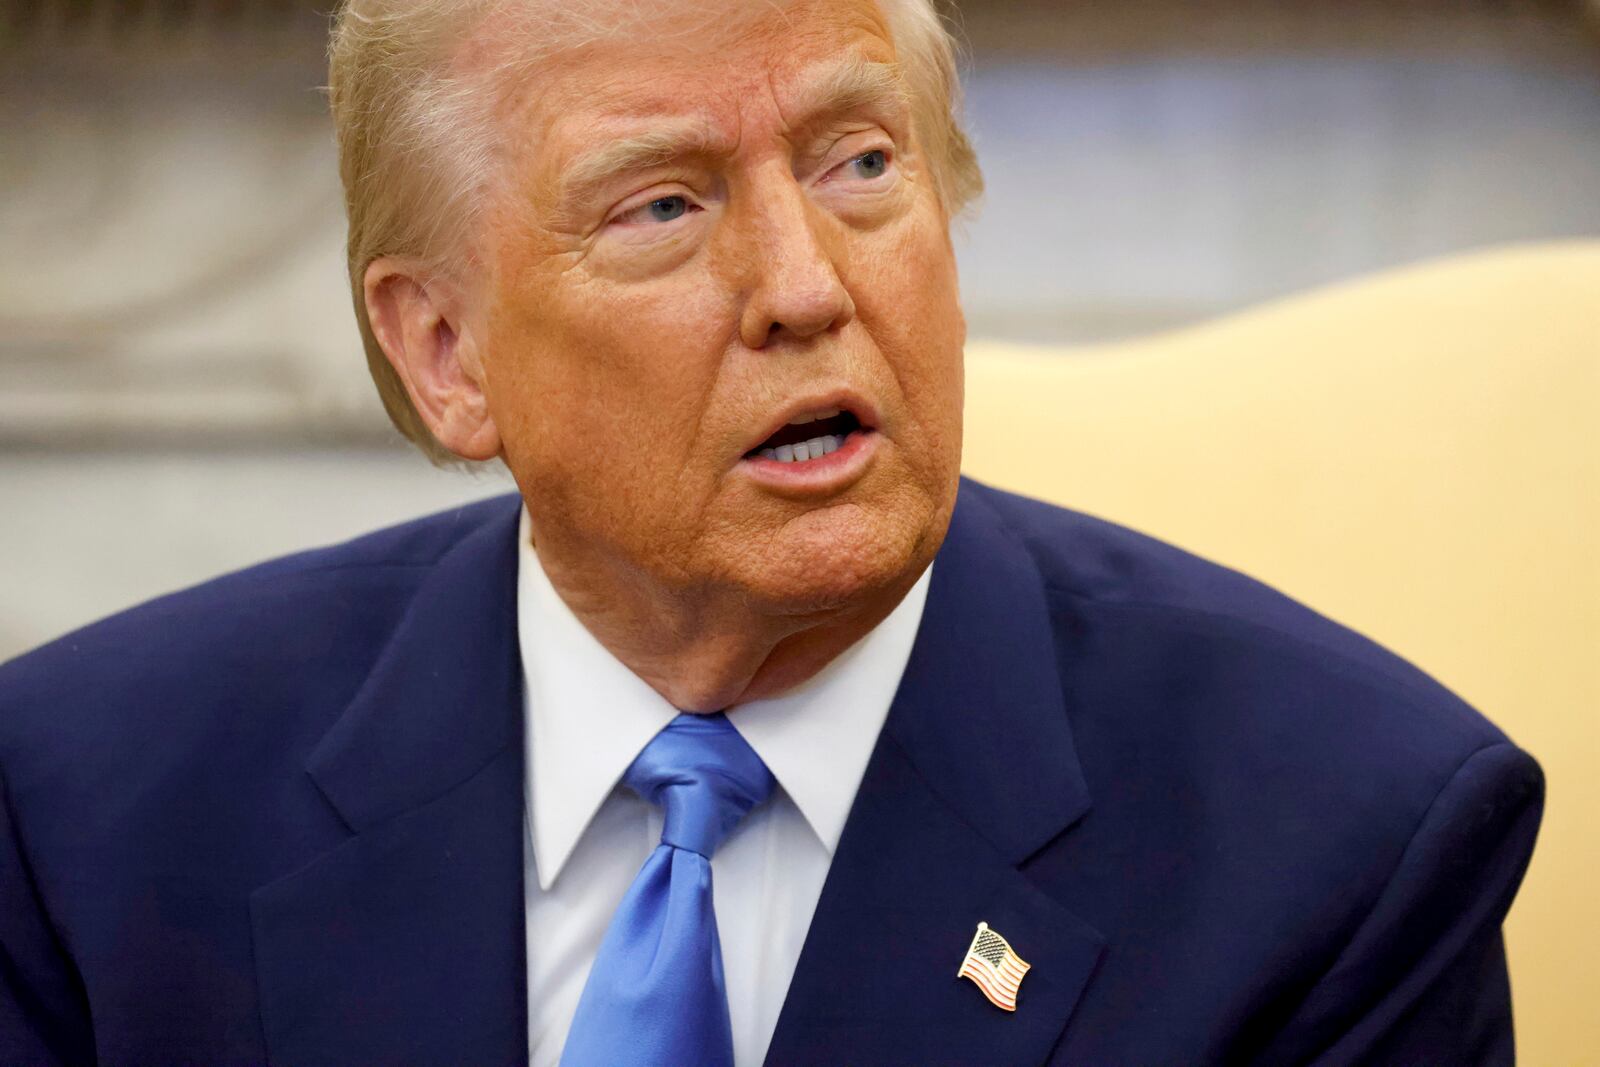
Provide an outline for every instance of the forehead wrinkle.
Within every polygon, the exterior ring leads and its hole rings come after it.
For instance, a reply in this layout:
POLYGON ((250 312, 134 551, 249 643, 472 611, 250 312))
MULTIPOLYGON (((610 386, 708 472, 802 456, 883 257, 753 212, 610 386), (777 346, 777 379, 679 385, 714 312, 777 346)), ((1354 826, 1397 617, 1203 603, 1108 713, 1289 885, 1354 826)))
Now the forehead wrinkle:
MULTIPOLYGON (((617 87, 624 99, 579 125, 574 114, 567 119, 566 135, 538 138, 552 148, 564 141, 576 147, 554 176, 556 212, 564 217, 625 176, 686 158, 727 159, 742 152, 746 108, 735 103, 741 95, 735 89, 725 102, 735 104, 718 120, 707 114, 672 114, 670 109, 653 115, 662 104, 645 89, 634 112, 623 101, 644 88, 625 76, 617 87), (737 130, 721 129, 729 121, 737 130)), ((913 106, 913 95, 894 56, 893 45, 872 27, 867 50, 849 49, 835 58, 798 64, 769 53, 758 74, 777 108, 778 118, 789 134, 808 133, 838 116, 861 113, 890 127, 913 106)), ((751 5, 776 17, 790 31, 799 29, 783 0, 768 0, 751 5)), ((577 59, 595 57, 593 47, 553 57, 558 68, 577 59)), ((744 18, 738 27, 723 26, 725 32, 749 31, 744 18)), ((581 112, 584 93, 580 87, 575 100, 581 112)), ((707 54, 726 56, 726 47, 707 54)))
MULTIPOLYGON (((561 178, 562 200, 573 199, 622 175, 660 165, 689 156, 727 156, 737 148, 718 135, 709 121, 699 118, 662 118, 642 132, 617 139, 579 156, 565 167, 561 178)), ((910 104, 910 92, 897 65, 855 56, 802 70, 801 85, 791 106, 801 127, 826 117, 853 112, 883 110, 899 112, 910 104)))

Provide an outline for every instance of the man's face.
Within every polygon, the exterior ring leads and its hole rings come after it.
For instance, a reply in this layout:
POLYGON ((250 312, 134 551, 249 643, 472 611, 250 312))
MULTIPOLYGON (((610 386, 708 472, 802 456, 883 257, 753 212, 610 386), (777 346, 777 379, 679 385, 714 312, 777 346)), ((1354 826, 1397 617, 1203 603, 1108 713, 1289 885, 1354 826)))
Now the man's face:
POLYGON ((729 2, 726 19, 705 19, 707 4, 689 1, 661 9, 615 38, 546 61, 503 109, 509 179, 495 197, 480 249, 486 270, 484 389, 509 467, 528 502, 540 551, 574 552, 684 596, 731 590, 758 611, 783 615, 828 610, 894 586, 933 557, 953 507, 960 454, 963 332, 952 247, 930 164, 916 145, 888 28, 871 0, 805 0, 776 7, 729 2), (822 458, 784 462, 796 437, 843 444, 822 458), (820 415, 804 429, 787 423, 820 415))

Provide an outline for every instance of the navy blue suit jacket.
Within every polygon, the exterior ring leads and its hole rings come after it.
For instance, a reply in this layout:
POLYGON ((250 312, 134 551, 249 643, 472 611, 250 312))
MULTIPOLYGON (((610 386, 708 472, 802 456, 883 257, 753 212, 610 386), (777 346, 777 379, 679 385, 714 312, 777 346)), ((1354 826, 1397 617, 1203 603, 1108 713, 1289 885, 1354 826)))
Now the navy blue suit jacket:
MULTIPOLYGON (((771 1045, 770 1065, 1478 1064, 1511 1062, 1511 1025, 1500 926, 1531 851, 1543 797, 1539 767, 1483 718, 1408 664, 1258 584, 1133 532, 965 480, 907 670, 858 791, 771 1045), (1031 965, 1012 1014, 991 1006, 957 970, 978 921, 988 921, 1031 965)), ((504 497, 237 573, 104 620, 0 668, 0 1064, 496 1065, 526 1062, 521 678, 514 611, 518 500, 504 497)))

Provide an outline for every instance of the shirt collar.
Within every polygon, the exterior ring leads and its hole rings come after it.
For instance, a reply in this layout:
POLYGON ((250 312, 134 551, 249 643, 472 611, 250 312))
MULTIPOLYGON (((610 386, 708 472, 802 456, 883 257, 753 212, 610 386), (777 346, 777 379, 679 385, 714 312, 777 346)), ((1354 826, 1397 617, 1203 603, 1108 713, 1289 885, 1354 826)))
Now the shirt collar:
MULTIPOLYGON (((541 889, 550 889, 597 810, 644 745, 679 711, 615 657, 582 624, 552 586, 533 547, 526 508, 519 529, 518 634, 523 667, 528 776, 525 795, 532 848, 541 889)), ((808 681, 778 696, 731 708, 728 718, 767 765, 831 856, 836 846, 867 763, 905 669, 922 616, 932 569, 931 565, 888 617, 808 681)))

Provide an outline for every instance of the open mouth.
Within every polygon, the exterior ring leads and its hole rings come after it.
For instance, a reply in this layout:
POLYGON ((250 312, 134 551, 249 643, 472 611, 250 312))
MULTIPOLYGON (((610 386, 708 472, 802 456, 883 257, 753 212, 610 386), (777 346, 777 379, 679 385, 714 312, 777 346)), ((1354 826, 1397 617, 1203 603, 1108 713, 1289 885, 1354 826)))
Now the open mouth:
POLYGON ((763 458, 783 463, 792 463, 818 459, 842 448, 850 435, 869 433, 854 413, 840 409, 829 409, 802 416, 781 427, 758 446, 746 454, 746 458, 763 458))

